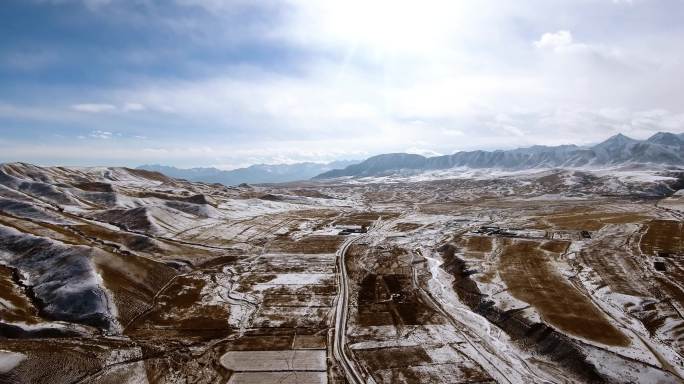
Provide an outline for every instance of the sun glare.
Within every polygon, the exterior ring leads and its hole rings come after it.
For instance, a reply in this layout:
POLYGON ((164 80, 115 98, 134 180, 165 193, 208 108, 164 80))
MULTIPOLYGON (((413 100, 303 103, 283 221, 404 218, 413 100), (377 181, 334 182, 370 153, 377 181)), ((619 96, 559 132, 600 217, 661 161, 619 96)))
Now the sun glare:
POLYGON ((336 40, 351 43, 361 48, 365 48, 382 52, 395 52, 408 51, 423 52, 444 43, 444 39, 449 37, 458 27, 458 18, 460 7, 457 2, 435 1, 423 2, 415 1, 398 1, 382 0, 369 2, 357 0, 353 0, 333 4, 327 3, 319 14, 323 16, 324 31, 334 36, 336 40))

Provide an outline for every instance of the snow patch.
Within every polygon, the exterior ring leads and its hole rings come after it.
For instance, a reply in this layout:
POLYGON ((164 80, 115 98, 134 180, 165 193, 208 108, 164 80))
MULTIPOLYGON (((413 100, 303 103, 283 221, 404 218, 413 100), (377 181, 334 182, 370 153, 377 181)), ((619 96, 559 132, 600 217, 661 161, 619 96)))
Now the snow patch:
POLYGON ((324 279, 328 279, 332 276, 330 274, 318 273, 290 273, 286 274, 279 274, 273 279, 264 284, 277 285, 316 285, 324 283, 324 279))
POLYGON ((22 362, 28 358, 24 354, 16 352, 8 351, 4 350, 0 350, 0 373, 5 373, 9 372, 18 366, 22 362))

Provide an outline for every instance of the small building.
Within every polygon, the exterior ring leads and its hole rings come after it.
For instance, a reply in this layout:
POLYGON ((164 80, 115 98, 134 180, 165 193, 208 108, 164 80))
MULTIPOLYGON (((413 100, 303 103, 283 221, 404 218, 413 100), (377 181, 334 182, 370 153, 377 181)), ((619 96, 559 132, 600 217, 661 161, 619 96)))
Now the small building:
POLYGON ((342 226, 337 226, 335 227, 341 229, 341 231, 337 234, 339 235, 343 235, 343 236, 351 234, 356 234, 367 233, 367 227, 364 225, 346 225, 342 226))
POLYGON ((482 226, 477 230, 474 232, 477 233, 489 235, 499 234, 503 231, 500 227, 494 226, 482 226))

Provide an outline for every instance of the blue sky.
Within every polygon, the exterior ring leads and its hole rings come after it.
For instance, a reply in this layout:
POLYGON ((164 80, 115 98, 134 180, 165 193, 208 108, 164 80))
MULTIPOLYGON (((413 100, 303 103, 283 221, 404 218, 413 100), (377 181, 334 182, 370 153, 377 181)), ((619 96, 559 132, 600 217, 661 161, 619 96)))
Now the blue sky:
POLYGON ((506 148, 536 144, 593 143, 619 131, 641 139, 661 130, 684 132, 684 22, 683 0, 600 0, 442 1, 377 1, 117 0, 4 0, 0 12, 0 161, 24 161, 42 164, 87 165, 138 165, 143 163, 230 168, 251 164, 363 158, 376 153, 402 151, 425 154, 450 153, 460 150, 506 148))

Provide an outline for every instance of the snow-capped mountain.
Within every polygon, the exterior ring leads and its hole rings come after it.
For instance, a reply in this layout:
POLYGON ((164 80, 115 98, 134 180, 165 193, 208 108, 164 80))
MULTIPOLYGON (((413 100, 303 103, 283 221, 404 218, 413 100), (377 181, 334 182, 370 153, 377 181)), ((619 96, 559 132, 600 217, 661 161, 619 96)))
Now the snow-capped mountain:
POLYGON ((664 132, 660 132, 645 140, 636 140, 621 134, 613 136, 601 143, 586 148, 574 145, 550 146, 535 146, 510 150, 456 152, 452 155, 425 157, 420 155, 400 153, 384 154, 372 157, 358 164, 320 174, 316 178, 321 179, 350 176, 355 177, 386 175, 401 172, 416 172, 446 169, 458 167, 477 168, 493 168, 511 170, 518 170, 539 168, 600 167, 633 164, 658 164, 678 166, 684 165, 684 135, 664 132))
POLYGON ((309 162, 290 164, 259 164, 232 170, 223 170, 211 167, 186 169, 160 165, 142 165, 137 169, 159 172, 171 177, 200 182, 217 183, 228 185, 237 185, 243 183, 257 184, 262 183, 276 183, 306 180, 323 172, 357 163, 359 161, 344 160, 328 163, 319 163, 309 162))

